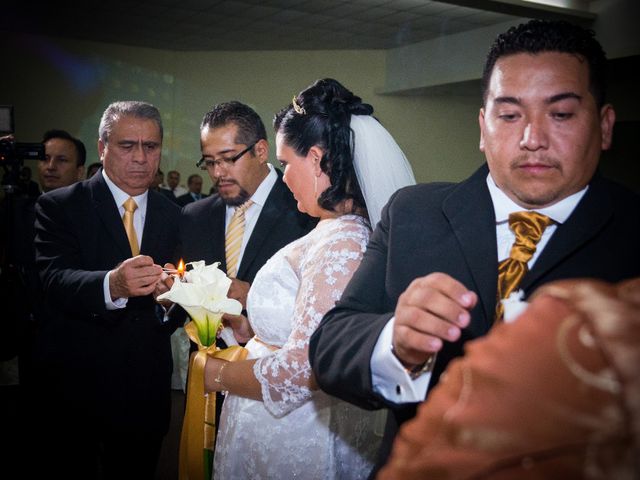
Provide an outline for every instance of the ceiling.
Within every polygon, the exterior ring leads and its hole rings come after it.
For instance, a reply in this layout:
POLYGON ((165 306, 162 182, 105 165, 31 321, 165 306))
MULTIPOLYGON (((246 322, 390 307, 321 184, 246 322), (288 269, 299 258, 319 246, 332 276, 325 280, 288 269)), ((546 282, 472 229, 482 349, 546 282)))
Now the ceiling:
POLYGON ((107 0, 37 2, 33 0, 16 0, 4 3, 0 24, 0 32, 30 33, 178 51, 246 50, 388 49, 508 21, 523 17, 566 18, 588 23, 595 17, 588 12, 589 0, 538 0, 552 5, 543 5, 523 0, 467 0, 445 1, 408 0, 107 0), (570 8, 559 7, 560 3, 568 4, 570 8))

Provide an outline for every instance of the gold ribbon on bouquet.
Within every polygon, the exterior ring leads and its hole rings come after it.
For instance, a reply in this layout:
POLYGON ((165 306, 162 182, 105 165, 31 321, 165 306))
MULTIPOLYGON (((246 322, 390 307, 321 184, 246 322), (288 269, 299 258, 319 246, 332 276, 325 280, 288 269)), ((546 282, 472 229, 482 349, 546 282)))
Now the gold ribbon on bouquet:
POLYGON ((198 347, 198 352, 190 358, 185 415, 181 436, 179 456, 179 480, 207 480, 211 477, 206 452, 207 450, 213 452, 215 437, 215 410, 216 396, 214 392, 205 396, 204 387, 204 371, 207 357, 217 358, 227 361, 237 361, 246 359, 248 351, 241 346, 234 346, 224 349, 218 349, 215 344, 207 347, 201 343, 196 326, 192 320, 184 326, 185 331, 189 337, 198 347))

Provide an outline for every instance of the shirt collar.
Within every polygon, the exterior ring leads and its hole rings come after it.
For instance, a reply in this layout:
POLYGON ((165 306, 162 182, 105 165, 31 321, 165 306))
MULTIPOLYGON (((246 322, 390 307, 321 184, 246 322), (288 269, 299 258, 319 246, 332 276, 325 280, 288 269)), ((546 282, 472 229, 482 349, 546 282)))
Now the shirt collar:
MULTIPOLYGON (((490 173, 489 173, 486 180, 493 205, 497 224, 508 221, 509 214, 514 212, 527 210, 517 204, 512 200, 501 190, 496 185, 490 173)), ((588 189, 588 184, 585 188, 549 206, 534 210, 549 217, 557 223, 560 224, 564 223, 571 214, 582 198, 588 189)))
POLYGON ((253 203, 263 207, 266 202, 268 196, 276 182, 277 178, 277 174, 274 167, 270 163, 266 163, 269 169, 269 173, 261 183, 256 190, 256 192, 252 195, 251 199, 253 203))
MULTIPOLYGON (((104 179, 119 209, 123 204, 130 196, 116 185, 108 176, 104 168, 103 167, 102 174, 104 179)), ((146 212, 146 209, 148 197, 148 189, 145 192, 139 195, 131 197, 135 200, 138 208, 142 212, 146 212)))

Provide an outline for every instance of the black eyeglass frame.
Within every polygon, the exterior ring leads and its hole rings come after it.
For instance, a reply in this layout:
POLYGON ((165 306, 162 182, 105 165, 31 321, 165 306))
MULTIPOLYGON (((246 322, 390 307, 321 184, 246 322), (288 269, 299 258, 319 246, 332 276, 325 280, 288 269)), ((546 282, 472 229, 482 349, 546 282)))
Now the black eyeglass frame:
POLYGON ((260 140, 256 140, 250 145, 246 148, 237 154, 230 158, 224 158, 219 160, 213 159, 208 161, 203 157, 196 163, 196 167, 202 170, 207 170, 210 168, 216 168, 216 163, 219 165, 225 164, 228 165, 232 165, 253 148, 260 140))

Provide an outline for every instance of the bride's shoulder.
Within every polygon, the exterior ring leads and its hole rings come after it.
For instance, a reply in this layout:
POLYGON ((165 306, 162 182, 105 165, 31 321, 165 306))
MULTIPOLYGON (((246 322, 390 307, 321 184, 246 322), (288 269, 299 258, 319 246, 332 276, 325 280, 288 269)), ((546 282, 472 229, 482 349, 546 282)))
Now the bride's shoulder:
POLYGON ((331 245, 335 248, 351 248, 360 250, 363 244, 367 243, 370 237, 371 229, 368 220, 361 216, 357 215, 347 214, 336 218, 322 241, 331 245))

